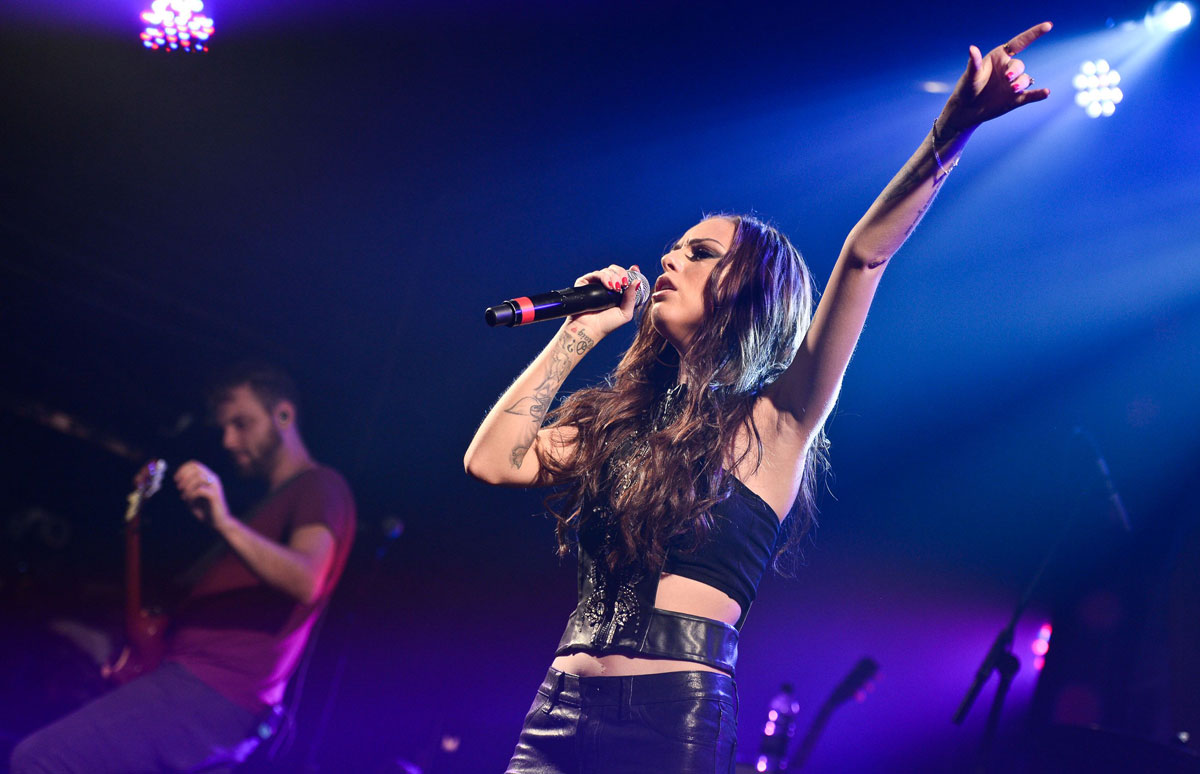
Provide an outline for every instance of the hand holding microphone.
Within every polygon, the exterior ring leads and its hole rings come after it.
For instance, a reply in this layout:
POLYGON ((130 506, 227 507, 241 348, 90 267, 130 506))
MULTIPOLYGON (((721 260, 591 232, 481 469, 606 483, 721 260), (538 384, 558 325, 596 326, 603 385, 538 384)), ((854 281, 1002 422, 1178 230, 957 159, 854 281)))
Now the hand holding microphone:
POLYGON ((649 283, 635 265, 627 270, 616 264, 578 278, 573 287, 532 296, 518 297, 489 308, 485 312, 485 320, 489 326, 505 325, 509 327, 575 315, 592 317, 596 313, 594 321, 600 329, 595 332, 603 335, 630 320, 636 307, 643 305, 650 295, 649 283))

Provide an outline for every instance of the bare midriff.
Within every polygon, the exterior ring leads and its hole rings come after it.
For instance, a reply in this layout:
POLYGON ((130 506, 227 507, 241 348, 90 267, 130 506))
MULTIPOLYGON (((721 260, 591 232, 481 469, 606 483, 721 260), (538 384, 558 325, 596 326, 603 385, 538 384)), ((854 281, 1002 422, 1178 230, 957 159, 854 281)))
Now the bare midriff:
MULTIPOLYGON (((737 602, 721 591, 702 582, 680 576, 664 573, 660 578, 655 601, 655 608, 722 621, 733 626, 741 616, 741 609, 737 602)), ((628 676, 683 671, 705 671, 728 674, 723 670, 696 662, 614 654, 599 655, 586 652, 578 652, 556 657, 552 664, 553 668, 566 673, 581 676, 628 676)))

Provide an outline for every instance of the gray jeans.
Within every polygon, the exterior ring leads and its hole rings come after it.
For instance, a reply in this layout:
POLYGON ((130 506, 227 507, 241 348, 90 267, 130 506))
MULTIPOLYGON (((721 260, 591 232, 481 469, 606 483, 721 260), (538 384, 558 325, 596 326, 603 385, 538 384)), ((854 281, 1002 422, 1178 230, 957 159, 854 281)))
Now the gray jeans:
POLYGON ((218 772, 242 760, 253 750, 258 740, 255 731, 258 719, 250 712, 228 700, 179 665, 168 662, 153 672, 112 691, 27 737, 12 751, 11 774, 104 774, 110 772, 218 772))

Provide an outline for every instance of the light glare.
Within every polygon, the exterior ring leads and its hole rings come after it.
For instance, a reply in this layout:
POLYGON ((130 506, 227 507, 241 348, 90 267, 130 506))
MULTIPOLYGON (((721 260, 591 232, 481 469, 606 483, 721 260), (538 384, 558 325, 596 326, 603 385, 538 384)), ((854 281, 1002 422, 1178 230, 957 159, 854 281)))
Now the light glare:
POLYGON ((1171 6, 1164 15, 1163 20, 1164 29, 1170 32, 1179 30, 1191 24, 1192 16, 1190 8, 1182 2, 1178 2, 1171 6))
POLYGON ((1178 31, 1189 25, 1192 20, 1192 10, 1185 2, 1170 2, 1170 0, 1160 0, 1145 17, 1145 23, 1148 29, 1170 33, 1178 31))
POLYGON ((208 50, 204 43, 212 36, 214 29, 212 19, 200 13, 204 6, 202 0, 153 0, 150 10, 143 12, 140 18, 149 25, 139 34, 143 45, 153 50, 204 52, 208 50))
POLYGON ((1089 117, 1113 116, 1117 105, 1123 98, 1123 92, 1114 85, 1120 82, 1120 74, 1104 59, 1084 61, 1080 67, 1080 72, 1075 75, 1071 82, 1077 91, 1075 99, 1076 104, 1085 109, 1089 117))

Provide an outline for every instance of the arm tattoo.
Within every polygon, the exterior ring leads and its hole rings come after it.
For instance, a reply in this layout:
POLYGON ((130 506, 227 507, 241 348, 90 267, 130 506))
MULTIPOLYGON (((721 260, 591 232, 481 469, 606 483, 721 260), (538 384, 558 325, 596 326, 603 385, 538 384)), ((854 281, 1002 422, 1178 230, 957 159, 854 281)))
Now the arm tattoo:
POLYGON ((922 177, 918 164, 911 163, 906 165, 887 188, 884 194, 885 201, 893 202, 906 196, 920 184, 922 177))
MULTIPOLYGON (((909 164, 901 173, 885 193, 885 200, 892 202, 896 201, 911 193, 915 188, 921 184, 923 177, 919 172, 920 164, 909 164)), ((902 242, 908 239, 931 206, 947 177, 948 173, 939 173, 935 170, 931 183, 931 191, 928 198, 916 214, 904 233, 902 242)), ((888 260, 884 260, 870 265, 870 268, 877 268, 888 260)))
POLYGON ((520 468, 544 420, 554 396, 572 367, 571 354, 582 355, 594 345, 594 341, 581 328, 572 333, 569 329, 563 331, 553 352, 542 381, 534 388, 532 395, 522 397, 503 410, 509 414, 530 417, 531 421, 521 439, 511 451, 510 462, 513 468, 520 468))
POLYGON ((593 347, 595 343, 581 327, 576 333, 579 341, 575 342, 568 341, 564 345, 566 351, 582 356, 593 347))

